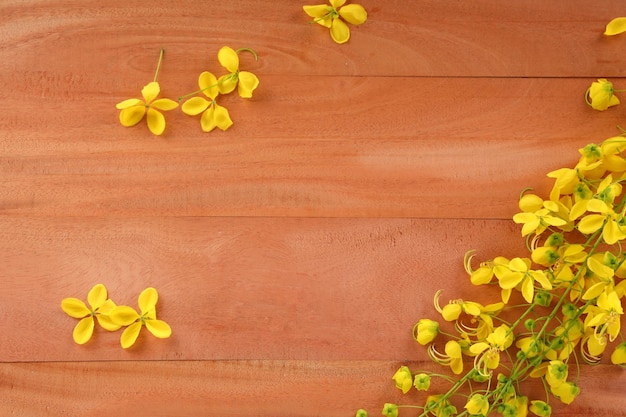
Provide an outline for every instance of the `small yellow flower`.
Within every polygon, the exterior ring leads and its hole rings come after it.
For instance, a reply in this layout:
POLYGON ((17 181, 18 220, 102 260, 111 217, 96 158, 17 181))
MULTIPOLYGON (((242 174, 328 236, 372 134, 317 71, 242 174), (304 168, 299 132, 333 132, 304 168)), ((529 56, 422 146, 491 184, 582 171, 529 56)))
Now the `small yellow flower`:
POLYGON ((411 387, 413 382, 413 378, 410 369, 406 366, 401 366, 392 377, 396 384, 396 387, 402 391, 405 395, 409 391, 411 387))
POLYGON ((544 271, 540 270, 530 270, 531 260, 527 258, 519 258, 515 257, 509 262, 508 271, 499 276, 499 285, 504 290, 510 290, 521 284, 521 292, 525 300, 529 303, 533 302, 534 292, 534 286, 535 282, 540 283, 543 289, 551 290, 552 286, 544 271))
POLYGON ((564 383, 568 376, 568 365, 560 360, 551 360, 547 369, 545 377, 546 381, 551 387, 555 387, 564 383))
POLYGON ((452 372, 458 375, 463 371, 462 349, 460 343, 454 340, 449 340, 444 347, 445 354, 437 351, 433 344, 428 347, 428 353, 431 359, 437 363, 444 365, 450 366, 452 372))
POLYGON ((422 345, 425 345, 433 341, 439 332, 439 326, 438 322, 428 319, 420 319, 416 324, 413 329, 413 335, 415 340, 422 345))
POLYGON ((325 4, 315 5, 306 5, 302 7, 305 13, 314 19, 313 22, 330 29, 330 33, 333 40, 338 44, 342 44, 348 41, 350 37, 350 30, 345 22, 355 25, 363 24, 367 19, 367 13, 363 6, 356 4, 352 4, 344 5, 347 0, 329 0, 330 6, 325 4))
POLYGON ((551 386, 551 391, 553 395, 559 399, 562 403, 567 404, 571 404, 580 392, 580 388, 572 382, 564 382, 556 386, 551 386))
POLYGON ((487 338, 485 342, 478 342, 470 346, 469 350, 475 357, 474 367, 481 375, 485 376, 490 374, 492 370, 496 369, 499 365, 500 361, 500 353, 510 347, 513 342, 514 338, 513 334, 508 326, 504 325, 499 325, 487 338))
POLYGON ((217 104, 216 98, 219 94, 218 82, 215 76, 209 72, 203 72, 199 77, 198 82, 200 89, 210 100, 207 100, 202 97, 193 97, 186 101, 182 106, 182 110, 186 115, 194 116, 202 113, 201 120, 201 127, 204 132, 210 132, 216 127, 224 131, 228 129, 233 123, 230 117, 227 109, 217 104))
POLYGON ((597 81, 593 82, 586 92, 586 102, 595 110, 603 111, 612 106, 618 105, 620 102, 618 98, 613 94, 614 92, 613 84, 605 79, 598 79, 597 81))
POLYGON ((486 416, 488 412, 490 405, 488 399, 484 395, 478 394, 473 394, 468 400, 464 407, 470 415, 477 416, 486 416))
POLYGON ((131 98, 116 104, 116 108, 120 110, 119 119, 122 125, 126 127, 134 126, 140 122, 146 114, 148 128, 155 135, 160 135, 164 132, 166 124, 164 115, 159 111, 168 111, 178 107, 178 102, 166 98, 156 99, 160 93, 160 86, 156 80, 160 64, 163 54, 163 50, 161 50, 159 61, 155 75, 154 80, 142 88, 141 92, 143 99, 131 98))
POLYGON ((626 342, 624 342, 616 346, 616 347, 611 356, 611 362, 614 364, 618 365, 622 365, 626 364, 626 342))
POLYGON ((551 407, 546 402, 538 400, 532 400, 529 409, 532 413, 540 417, 549 417, 551 414, 551 407))
POLYGON ((604 334, 608 334, 611 342, 615 340, 620 331, 621 323, 621 317, 624 313, 620 300, 615 291, 604 292, 597 298, 596 303, 599 310, 588 323, 585 323, 586 327, 596 328, 595 333, 598 338, 602 337, 604 334))
POLYGON ((62 300, 61 307, 63 311, 73 318, 81 319, 74 328, 73 333, 73 339, 78 344, 85 344, 92 336, 94 328, 94 316, 100 325, 107 330, 112 331, 118 330, 121 326, 114 323, 108 315, 112 309, 116 307, 115 303, 107 298, 107 290, 103 284, 96 284, 88 293, 87 299, 91 308, 87 307, 84 302, 76 298, 67 298, 62 300))
POLYGON ((123 332, 121 336, 120 342, 123 348, 128 348, 134 344, 140 332, 141 328, 145 325, 148 330, 155 336, 159 338, 168 338, 171 334, 171 327, 164 321, 158 320, 156 316, 156 304, 158 300, 158 294, 155 288, 147 288, 139 294, 138 303, 141 313, 140 315, 133 308, 126 306, 120 306, 115 308, 110 312, 110 316, 114 323, 124 326, 128 326, 123 332))
POLYGON ((241 71, 239 68, 239 59, 238 52, 243 51, 247 51, 252 53, 257 60, 258 58, 255 52, 247 48, 243 48, 236 51, 226 45, 218 51, 218 60, 223 67, 227 69, 230 73, 220 77, 217 81, 220 94, 227 94, 231 92, 237 87, 240 97, 245 98, 251 98, 254 90, 259 86, 259 80, 255 74, 247 71, 241 71))

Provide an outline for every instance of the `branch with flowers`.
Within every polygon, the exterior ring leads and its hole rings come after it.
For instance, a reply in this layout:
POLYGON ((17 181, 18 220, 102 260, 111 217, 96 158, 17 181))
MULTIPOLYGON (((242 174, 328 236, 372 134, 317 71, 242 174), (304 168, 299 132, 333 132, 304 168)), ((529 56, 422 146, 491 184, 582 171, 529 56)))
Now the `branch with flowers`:
MULTIPOLYGON (((578 381, 582 364, 598 364, 605 355, 610 355, 610 363, 626 367, 626 340, 621 328, 626 290, 626 257, 622 245, 626 238, 626 194, 622 191, 626 178, 626 137, 616 135, 599 144, 590 144, 578 150, 580 157, 575 166, 558 169, 546 174, 555 181, 548 197, 544 198, 525 189, 519 199, 520 212, 513 216, 513 221, 521 226, 521 235, 528 249, 527 255, 510 259, 500 256, 475 264, 476 251, 466 252, 464 266, 471 284, 496 290, 499 294, 493 303, 485 304, 465 299, 454 299, 442 306, 440 292, 435 293, 434 306, 441 319, 422 318, 413 327, 413 336, 417 343, 426 346, 428 355, 435 363, 450 369, 453 376, 401 366, 392 377, 396 387, 405 394, 412 390, 430 391, 431 382, 435 377, 450 387, 444 392, 429 393, 420 405, 385 403, 381 414, 388 417, 398 417, 404 409, 412 410, 411 416, 486 416, 523 417, 530 413, 543 417, 551 416, 554 401, 570 405, 580 393, 578 381), (544 387, 545 394, 528 395, 530 385, 544 387)), ((587 90, 586 100, 594 109, 603 110, 620 103, 611 83, 600 78, 587 90)), ((626 32, 626 18, 618 18, 608 24, 605 34, 609 36, 626 32)), ((355 416, 366 417, 368 413, 360 408, 355 416)))

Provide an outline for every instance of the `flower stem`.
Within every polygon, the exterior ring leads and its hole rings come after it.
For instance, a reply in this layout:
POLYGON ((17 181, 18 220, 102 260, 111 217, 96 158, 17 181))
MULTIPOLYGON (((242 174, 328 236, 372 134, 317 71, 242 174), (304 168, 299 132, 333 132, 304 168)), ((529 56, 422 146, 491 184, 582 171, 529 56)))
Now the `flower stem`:
POLYGON ((253 50, 249 48, 240 48, 235 51, 238 54, 243 51, 251 53, 254 57, 256 62, 257 60, 258 62, 258 57, 257 53, 253 50))
POLYGON ((160 68, 164 53, 164 48, 161 48, 157 65, 154 77, 153 82, 156 82, 157 80, 158 73, 160 69, 160 68))

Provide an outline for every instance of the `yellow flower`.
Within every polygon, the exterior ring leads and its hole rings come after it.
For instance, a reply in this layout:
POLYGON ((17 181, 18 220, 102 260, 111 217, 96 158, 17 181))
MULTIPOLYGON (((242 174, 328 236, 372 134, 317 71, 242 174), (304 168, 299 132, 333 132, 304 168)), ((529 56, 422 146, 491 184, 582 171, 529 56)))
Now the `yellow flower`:
POLYGON ((595 110, 603 111, 612 106, 617 105, 620 103, 619 99, 613 94, 614 92, 613 84, 605 79, 598 79, 597 81, 593 82, 586 92, 586 102, 595 110))
POLYGON ((406 366, 401 366, 392 377, 396 384, 396 387, 402 391, 405 395, 409 391, 411 387, 413 382, 413 378, 410 369, 406 366))
POLYGON ((551 386, 551 393, 565 404, 571 404, 576 397, 580 392, 580 388, 572 382, 564 382, 556 386, 551 386))
POLYGON ((246 48, 242 48, 236 51, 226 45, 218 51, 218 60, 223 67, 227 69, 230 73, 220 77, 217 81, 220 94, 227 94, 233 91, 237 86, 240 97, 245 98, 251 98, 254 90, 258 87, 259 81, 256 75, 247 71, 241 71, 239 68, 239 59, 238 52, 243 51, 247 51, 252 53, 257 60, 258 58, 255 52, 246 48))
POLYGON ((462 353, 461 345, 455 340, 449 340, 444 347, 445 354, 440 352, 431 344, 428 348, 428 353, 430 358, 435 362, 441 365, 450 366, 452 372, 458 375, 462 372, 463 368, 462 353))
POLYGON ((157 67, 153 81, 144 86, 141 92, 143 100, 135 98, 128 99, 116 104, 116 108, 120 110, 119 119, 122 125, 126 127, 130 127, 139 123, 147 113, 147 121, 148 127, 154 135, 161 135, 164 131, 166 125, 165 118, 160 111, 170 111, 178 106, 178 102, 165 98, 157 99, 160 92, 160 86, 156 80, 164 51, 165 50, 161 49, 157 67))
POLYGON ((354 25, 359 25, 363 23, 367 20, 367 13, 363 6, 356 4, 352 4, 344 5, 347 0, 329 0, 330 6, 325 4, 315 5, 306 5, 302 7, 305 13, 315 19, 312 21, 330 29, 330 33, 333 40, 337 43, 341 44, 347 42, 350 37, 350 29, 344 21, 354 25))
POLYGON ((551 360, 547 368, 545 377, 546 381, 551 387, 555 387, 564 383, 568 376, 568 365, 560 360, 551 360))
POLYGON ((525 300, 529 303, 533 302, 534 292, 534 285, 535 281, 540 283, 543 289, 551 290, 552 286, 549 280, 543 271, 539 270, 530 270, 531 260, 526 258, 513 258, 509 263, 507 271, 498 277, 500 287, 504 290, 508 290, 512 289, 518 285, 521 285, 521 292, 525 300))
POLYGON ((596 304, 599 310, 588 323, 585 323, 586 327, 591 327, 595 328, 595 335, 599 338, 608 333, 610 342, 615 340, 620 331, 621 323, 621 315, 624 314, 623 308, 620 300, 615 291, 610 292, 604 292, 597 297, 596 304))
POLYGON ((422 345, 425 345, 433 341, 438 334, 439 330, 439 326, 438 322, 428 319, 420 319, 416 324, 413 329, 413 336, 416 341, 422 345))
POLYGON ((527 204, 531 201, 533 194, 523 196, 520 200, 519 205, 523 211, 514 215, 513 219, 515 223, 523 224, 522 233, 522 237, 534 232, 538 235, 544 232, 550 226, 563 226, 567 224, 567 221, 557 216, 561 208, 558 202, 550 201, 544 201, 538 209, 536 204, 527 204))
POLYGON ((216 99, 219 93, 218 82, 215 76, 209 72, 202 72, 199 77, 198 82, 200 89, 210 100, 207 100, 202 97, 193 97, 186 101, 182 106, 182 110, 186 115, 194 116, 202 113, 201 120, 201 127, 204 132, 210 132, 216 127, 224 131, 228 129, 233 123, 230 117, 227 109, 217 104, 216 99))
POLYGON ((611 356, 611 362, 614 364, 618 365, 622 365, 626 364, 626 342, 623 342, 617 346, 611 356))
POLYGON ((532 400, 529 409, 532 413, 540 417, 549 417, 551 414, 551 408, 546 402, 538 400, 532 400))
POLYGON ((113 323, 108 315, 112 309, 117 306, 113 302, 107 298, 107 290, 103 284, 96 284, 88 293, 87 299, 91 308, 87 307, 84 302, 76 298, 67 298, 62 300, 61 307, 63 311, 73 318, 81 319, 74 328, 73 333, 73 339, 78 344, 84 344, 89 341, 93 333, 94 327, 94 317, 97 319, 99 324, 107 330, 112 331, 118 330, 121 326, 113 323))
POLYGON ((110 312, 110 316, 114 323, 124 326, 128 326, 123 332, 121 336, 120 342, 123 348, 128 348, 134 344, 140 332, 141 328, 145 325, 148 330, 155 336, 159 338, 168 338, 171 334, 171 328, 165 321, 156 319, 156 311, 155 307, 158 300, 158 294, 155 288, 147 288, 139 295, 138 304, 140 308, 141 314, 132 308, 127 306, 120 306, 115 308, 110 312))
POLYGON ((487 398, 483 395, 479 394, 473 394, 468 400, 464 408, 466 409, 470 415, 481 416, 486 416, 489 409, 489 402, 487 398))
POLYGON ((619 17, 611 20, 606 26, 605 30, 604 35, 611 36, 626 32, 626 17, 619 17))
POLYGON ((478 342, 470 346, 469 350, 472 354, 476 355, 474 364, 474 368, 483 376, 489 375, 491 371, 499 366, 500 358, 500 353, 510 347, 513 342, 514 338, 513 334, 508 326, 504 325, 499 325, 487 338, 485 342, 478 342))
POLYGON ((606 203, 602 200, 597 199, 593 199, 588 201, 586 209, 590 212, 599 214, 589 214, 580 219, 578 223, 578 230, 582 233, 588 235, 602 229, 602 236, 604 241, 608 244, 613 244, 626 238, 626 219, 622 213, 618 214, 606 203))

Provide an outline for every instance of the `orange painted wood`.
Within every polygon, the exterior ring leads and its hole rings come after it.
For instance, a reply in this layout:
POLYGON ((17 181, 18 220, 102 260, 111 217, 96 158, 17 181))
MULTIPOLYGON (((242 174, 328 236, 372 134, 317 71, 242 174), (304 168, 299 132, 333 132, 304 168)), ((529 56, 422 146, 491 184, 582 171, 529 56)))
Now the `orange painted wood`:
MULTIPOLYGON (((371 416, 378 416, 385 402, 422 405, 426 397, 425 393, 413 391, 405 396, 397 389, 390 377, 400 365, 407 365, 414 369, 423 369, 423 363, 379 361, 252 361, 248 361, 86 362, 0 364, 0 414, 33 417, 54 415, 96 417, 104 415, 131 415, 137 417, 169 416, 188 417, 219 415, 233 417, 252 415, 260 417, 352 416, 359 407, 367 409, 371 416)), ((594 367, 584 367, 583 373, 588 386, 584 388, 574 404, 567 406, 557 403, 553 404, 553 417, 626 416, 626 402, 622 387, 605 382, 618 379, 620 370, 612 367, 601 365, 594 367)), ((542 398, 539 388, 533 392, 533 399, 542 398)), ((403 415, 416 415, 408 411, 403 415)))
POLYGON ((411 327, 422 317, 437 317, 432 298, 438 289, 443 289, 442 302, 463 297, 486 303, 500 300, 499 290, 475 292, 462 266, 466 250, 477 249, 476 263, 500 255, 510 257, 523 254, 523 242, 513 221, 384 219, 247 218, 70 218, 8 217, 0 220, 3 237, 0 250, 6 262, 0 263, 0 276, 7 278, 0 297, 0 333, 16 336, 0 339, 0 360, 13 361, 208 359, 291 359, 327 360, 427 358, 426 351, 411 338, 411 327), (124 351, 119 344, 120 332, 110 333, 97 328, 93 340, 85 346, 75 345, 70 334, 77 321, 59 309, 62 298, 74 297, 86 300, 88 290, 97 283, 104 283, 115 303, 137 306, 137 295, 151 285, 159 291, 158 314, 173 327, 173 337, 162 341, 145 332, 132 350, 124 351))

